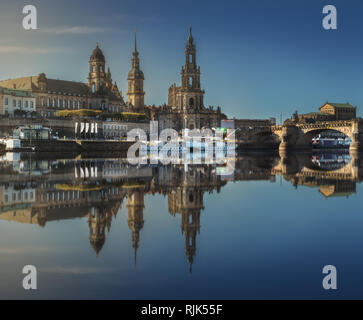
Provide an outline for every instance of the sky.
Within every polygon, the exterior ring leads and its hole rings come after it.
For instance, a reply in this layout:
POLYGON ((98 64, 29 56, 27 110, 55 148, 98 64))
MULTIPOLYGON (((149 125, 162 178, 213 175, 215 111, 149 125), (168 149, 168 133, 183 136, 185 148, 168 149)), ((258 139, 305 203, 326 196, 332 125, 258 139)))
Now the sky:
POLYGON ((180 84, 180 72, 184 59, 184 49, 190 24, 197 47, 197 62, 201 69, 201 84, 205 92, 205 105, 221 106, 223 112, 230 117, 245 118, 287 118, 296 110, 302 113, 315 111, 327 101, 344 103, 348 102, 358 107, 358 115, 363 117, 363 56, 362 25, 363 2, 359 0, 226 0, 222 1, 190 0, 132 0, 77 1, 33 0, 25 1, 11 0, 0 0, 0 80, 43 73, 49 78, 87 82, 89 57, 98 41, 114 78, 126 99, 127 83, 127 74, 131 67, 134 29, 137 34, 142 69, 145 75, 145 103, 159 105, 167 102, 168 87, 173 83, 180 84), (38 12, 38 30, 24 30, 22 26, 23 15, 22 10, 25 5, 34 5, 38 12), (322 28, 323 8, 327 4, 337 6, 337 30, 326 30, 322 28))

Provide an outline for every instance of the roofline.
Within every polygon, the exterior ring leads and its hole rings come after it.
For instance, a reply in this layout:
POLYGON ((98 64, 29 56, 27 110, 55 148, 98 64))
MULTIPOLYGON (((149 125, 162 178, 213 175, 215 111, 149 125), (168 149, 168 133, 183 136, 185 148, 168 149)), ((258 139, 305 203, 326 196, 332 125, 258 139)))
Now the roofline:
MULTIPOLYGON (((334 104, 343 104, 341 103, 335 103, 327 102, 324 104, 320 107, 319 106, 319 110, 323 107, 328 104, 331 106, 335 107, 336 108, 341 108, 339 107, 334 106, 334 104)), ((349 103, 346 103, 347 106, 348 104, 352 107, 350 108, 355 108, 356 110, 357 106, 350 105, 349 103)))

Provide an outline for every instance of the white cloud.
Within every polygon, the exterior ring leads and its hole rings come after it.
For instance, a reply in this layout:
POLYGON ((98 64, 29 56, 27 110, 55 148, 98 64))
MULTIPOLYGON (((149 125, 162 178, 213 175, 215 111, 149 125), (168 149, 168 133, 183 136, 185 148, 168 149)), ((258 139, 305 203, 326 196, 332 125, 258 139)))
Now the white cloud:
POLYGON ((11 248, 0 248, 0 255, 22 255, 26 254, 43 253, 50 253, 55 251, 55 249, 47 247, 37 247, 33 246, 35 247, 31 247, 11 248))
POLYGON ((111 31, 114 29, 97 27, 85 26, 74 26, 72 27, 64 27, 44 28, 39 28, 39 31, 42 32, 55 35, 74 34, 88 34, 103 33, 111 31))
POLYGON ((40 270, 41 272, 48 273, 72 274, 78 274, 76 275, 87 274, 94 274, 109 273, 115 270, 108 268, 102 268, 83 266, 70 266, 72 267, 64 266, 55 266, 53 267, 45 268, 40 270))
POLYGON ((34 48, 19 46, 0 46, 0 53, 6 54, 7 53, 21 54, 34 55, 48 54, 61 53, 65 53, 69 52, 69 49, 53 48, 34 48))

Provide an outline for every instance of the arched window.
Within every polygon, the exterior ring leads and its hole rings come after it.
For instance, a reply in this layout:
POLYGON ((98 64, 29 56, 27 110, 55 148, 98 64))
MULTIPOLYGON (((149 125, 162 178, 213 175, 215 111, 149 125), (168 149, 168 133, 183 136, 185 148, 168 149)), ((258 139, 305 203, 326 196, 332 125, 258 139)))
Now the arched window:
POLYGON ((96 68, 93 64, 92 68, 92 72, 95 72, 96 70, 96 68))
POLYGON ((189 202, 192 203, 194 199, 192 192, 191 194, 190 192, 189 197, 189 202))
POLYGON ((189 99, 189 104, 190 106, 194 106, 194 99, 192 98, 189 99))
POLYGON ((92 93, 95 93, 95 83, 92 83, 92 93))

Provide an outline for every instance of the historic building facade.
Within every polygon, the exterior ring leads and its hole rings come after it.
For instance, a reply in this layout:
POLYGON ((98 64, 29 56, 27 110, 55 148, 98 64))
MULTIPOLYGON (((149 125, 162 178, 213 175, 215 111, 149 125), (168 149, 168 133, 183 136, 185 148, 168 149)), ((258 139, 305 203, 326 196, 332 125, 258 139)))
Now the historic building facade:
POLYGON ((332 115, 334 118, 334 120, 348 120, 355 119, 356 117, 356 106, 351 106, 348 101, 346 104, 336 103, 332 103, 326 102, 324 105, 319 108, 320 113, 332 115))
POLYGON ((122 94, 118 89, 116 82, 113 82, 109 67, 106 73, 106 61, 102 51, 97 44, 91 55, 89 61, 89 68, 88 83, 53 79, 48 79, 45 73, 41 73, 37 76, 33 76, 0 81, 0 86, 11 89, 26 91, 34 95, 36 99, 36 110, 39 115, 44 118, 51 118, 56 117, 57 111, 64 110, 90 109, 101 110, 106 113, 114 113, 123 111, 127 111, 127 106, 124 101, 122 94))
POLYGON ((29 114, 35 113, 36 109, 36 99, 34 95, 26 91, 22 90, 11 89, 0 87, 0 115, 9 116, 13 116, 18 112, 31 113, 29 114))
POLYGON ((356 113, 357 107, 352 105, 347 102, 347 104, 326 102, 325 104, 320 107, 318 112, 313 112, 305 114, 298 114, 297 110, 292 116, 291 119, 288 119, 287 122, 292 122, 299 123, 304 122, 311 123, 315 122, 334 121, 347 120, 351 120, 356 118, 356 113))

